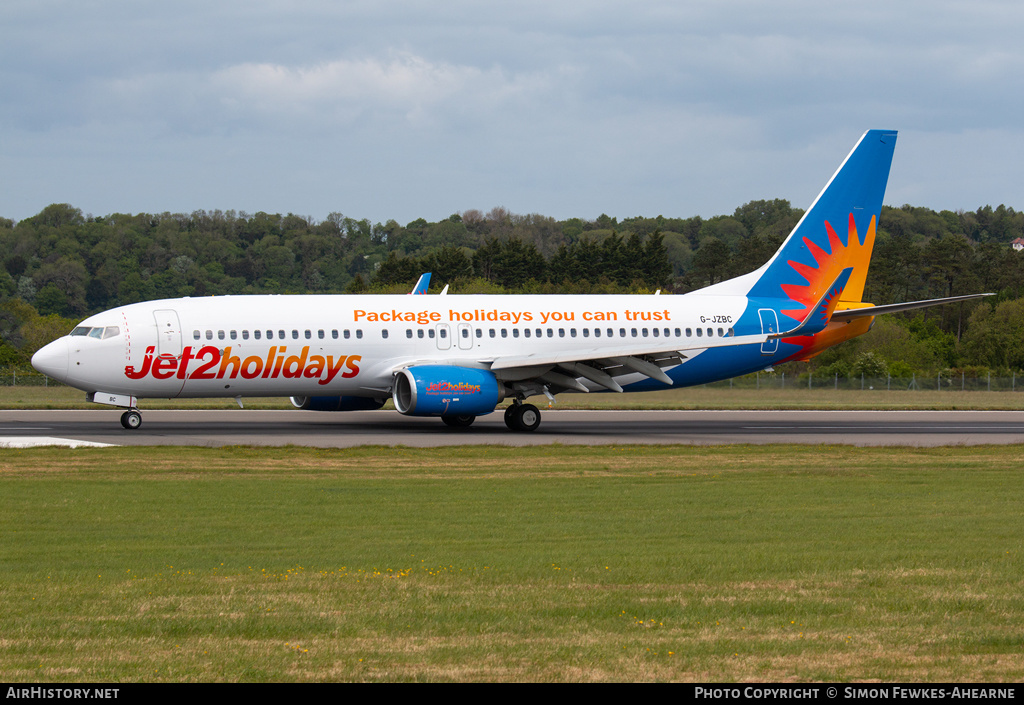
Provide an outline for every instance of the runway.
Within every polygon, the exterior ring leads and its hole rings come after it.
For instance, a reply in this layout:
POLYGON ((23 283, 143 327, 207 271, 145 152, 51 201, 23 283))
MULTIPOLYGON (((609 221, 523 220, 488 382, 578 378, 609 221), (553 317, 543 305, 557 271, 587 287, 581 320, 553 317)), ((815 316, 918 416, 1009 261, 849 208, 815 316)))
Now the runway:
POLYGON ((542 425, 535 433, 513 433, 504 426, 501 412, 481 417, 468 429, 450 429, 437 418, 404 417, 393 411, 323 413, 298 411, 205 410, 144 410, 142 428, 131 432, 120 427, 118 410, 52 411, 0 411, 0 446, 11 446, 10 439, 44 442, 42 438, 120 445, 181 445, 214 447, 226 445, 340 447, 371 445, 426 447, 473 444, 525 445, 672 444, 719 445, 784 443, 871 446, 934 446, 1024 443, 1024 412, 946 411, 544 411, 542 425))

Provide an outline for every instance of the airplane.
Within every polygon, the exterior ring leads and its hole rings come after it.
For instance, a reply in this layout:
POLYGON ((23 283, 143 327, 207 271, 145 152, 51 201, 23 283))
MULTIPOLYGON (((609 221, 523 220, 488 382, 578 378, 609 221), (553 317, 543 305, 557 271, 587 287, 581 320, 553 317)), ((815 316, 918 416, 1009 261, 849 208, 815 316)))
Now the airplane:
MULTIPOLYGON (((140 398, 233 397, 241 407, 244 396, 288 396, 296 408, 315 411, 379 410, 390 397, 401 415, 438 417, 450 427, 467 427, 508 398, 503 420, 511 431, 530 432, 540 427, 541 413, 528 399, 568 392, 635 392, 699 385, 767 369, 788 361, 808 359, 830 347, 867 332, 877 315, 975 298, 981 294, 879 306, 861 301, 897 135, 893 130, 869 130, 855 146, 773 257, 753 272, 683 295, 448 295, 416 295, 265 295, 167 299, 126 305, 86 318, 68 334, 42 347, 31 359, 36 370, 85 392, 88 401, 125 409, 120 420, 126 430, 141 427, 140 398)), ((423 277, 411 293, 426 294, 428 279, 423 277)))

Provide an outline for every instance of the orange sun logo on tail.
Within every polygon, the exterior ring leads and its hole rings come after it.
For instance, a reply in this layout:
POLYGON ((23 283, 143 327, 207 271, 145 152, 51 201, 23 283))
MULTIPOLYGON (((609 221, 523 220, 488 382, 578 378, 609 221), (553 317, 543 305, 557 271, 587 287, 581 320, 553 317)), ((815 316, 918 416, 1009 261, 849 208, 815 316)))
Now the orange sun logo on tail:
POLYGON ((799 321, 804 320, 810 309, 825 295, 826 290, 847 267, 853 267, 848 283, 842 293, 842 301, 859 302, 862 298, 869 264, 875 238, 876 218, 872 216, 867 232, 862 243, 859 236, 852 212, 849 217, 847 240, 845 246, 828 220, 824 224, 827 232, 829 253, 804 236, 803 242, 815 261, 815 267, 792 260, 787 261, 790 267, 806 280, 807 284, 780 284, 783 290, 791 300, 801 305, 801 308, 783 309, 782 313, 799 321))

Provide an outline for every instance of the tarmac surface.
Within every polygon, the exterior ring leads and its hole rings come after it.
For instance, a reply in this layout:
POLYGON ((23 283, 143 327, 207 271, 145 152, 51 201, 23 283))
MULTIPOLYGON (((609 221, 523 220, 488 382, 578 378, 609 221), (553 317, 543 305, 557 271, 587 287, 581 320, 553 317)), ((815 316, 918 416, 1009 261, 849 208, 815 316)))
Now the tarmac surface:
POLYGON ((144 410, 142 428, 130 431, 120 427, 120 409, 71 411, 51 410, 0 410, 0 447, 85 444, 222 446, 228 445, 338 447, 373 445, 426 447, 472 444, 526 445, 665 444, 721 445, 785 443, 872 446, 935 446, 1024 443, 1024 412, 1000 411, 710 411, 675 410, 655 411, 604 411, 544 410, 540 428, 532 433, 515 433, 505 427, 501 412, 479 417, 470 429, 451 429, 436 418, 404 417, 393 411, 339 412, 228 410, 144 410))

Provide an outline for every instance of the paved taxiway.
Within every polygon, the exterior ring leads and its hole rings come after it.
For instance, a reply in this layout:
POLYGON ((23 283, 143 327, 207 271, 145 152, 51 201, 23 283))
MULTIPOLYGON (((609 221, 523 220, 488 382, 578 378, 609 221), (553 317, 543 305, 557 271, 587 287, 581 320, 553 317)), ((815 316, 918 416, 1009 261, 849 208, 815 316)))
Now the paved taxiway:
POLYGON ((118 410, 48 411, 0 411, 0 443, 7 437, 52 437, 123 445, 182 445, 215 446, 231 445, 339 447, 370 445, 438 446, 472 444, 534 445, 545 444, 757 444, 774 443, 929 446, 1024 443, 1024 412, 936 411, 887 412, 875 411, 573 411, 545 410, 541 428, 531 434, 509 432, 499 412, 479 418, 470 429, 449 429, 439 419, 404 417, 392 411, 326 413, 295 411, 208 410, 143 410, 143 427, 135 432, 121 429, 118 410))

